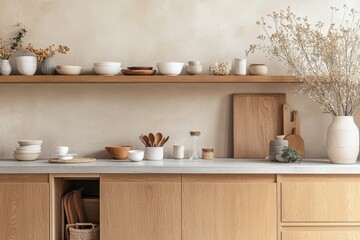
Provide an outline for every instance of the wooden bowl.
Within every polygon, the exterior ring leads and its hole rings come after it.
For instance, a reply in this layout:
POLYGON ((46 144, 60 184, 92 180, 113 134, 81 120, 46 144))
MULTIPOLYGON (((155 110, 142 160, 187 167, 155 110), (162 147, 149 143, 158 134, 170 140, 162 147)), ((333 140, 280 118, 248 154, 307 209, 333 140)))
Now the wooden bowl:
POLYGON ((153 67, 149 66, 135 66, 131 67, 128 67, 129 70, 153 70, 153 67))
POLYGON ((110 155, 111 155, 113 159, 118 159, 123 160, 128 158, 128 151, 132 150, 134 148, 131 146, 107 146, 109 147, 105 147, 105 148, 110 155))

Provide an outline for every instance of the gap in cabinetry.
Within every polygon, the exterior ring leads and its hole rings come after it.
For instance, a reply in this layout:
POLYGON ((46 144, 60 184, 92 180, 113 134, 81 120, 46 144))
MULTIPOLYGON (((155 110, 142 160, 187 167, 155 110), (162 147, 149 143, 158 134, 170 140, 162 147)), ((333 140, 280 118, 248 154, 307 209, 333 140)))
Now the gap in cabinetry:
POLYGON ((100 188, 100 184, 99 177, 86 176, 82 177, 66 176, 54 176, 52 180, 52 199, 51 203, 52 213, 52 233, 51 240, 66 240, 66 233, 65 229, 67 224, 65 212, 61 214, 64 209, 61 205, 62 198, 67 192, 78 189, 83 189, 82 196, 83 204, 87 220, 91 223, 100 224, 99 217, 100 211, 99 206, 100 188))

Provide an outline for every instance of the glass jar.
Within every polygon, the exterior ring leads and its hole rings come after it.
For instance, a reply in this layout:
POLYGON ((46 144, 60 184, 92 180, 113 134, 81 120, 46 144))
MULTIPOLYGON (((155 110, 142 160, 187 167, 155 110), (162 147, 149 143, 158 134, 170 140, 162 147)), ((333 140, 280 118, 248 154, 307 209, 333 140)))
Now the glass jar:
POLYGON ((189 159, 191 160, 195 160, 200 159, 200 148, 199 141, 200 131, 191 131, 190 134, 190 150, 189 159))

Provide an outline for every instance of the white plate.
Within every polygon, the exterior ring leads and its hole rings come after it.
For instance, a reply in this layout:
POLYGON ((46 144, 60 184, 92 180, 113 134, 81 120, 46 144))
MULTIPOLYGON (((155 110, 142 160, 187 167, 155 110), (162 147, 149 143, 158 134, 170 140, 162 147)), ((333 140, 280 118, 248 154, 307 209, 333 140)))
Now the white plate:
POLYGON ((59 156, 58 159, 61 160, 72 160, 73 158, 73 156, 59 156))
POLYGON ((66 157, 71 156, 75 156, 78 154, 71 154, 67 153, 69 154, 57 154, 58 157, 66 157))

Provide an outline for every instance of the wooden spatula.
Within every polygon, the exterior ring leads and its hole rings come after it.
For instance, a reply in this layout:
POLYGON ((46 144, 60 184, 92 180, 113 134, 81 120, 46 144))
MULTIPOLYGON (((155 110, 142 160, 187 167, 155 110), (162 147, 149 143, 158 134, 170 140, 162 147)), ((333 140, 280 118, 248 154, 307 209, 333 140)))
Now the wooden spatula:
POLYGON ((301 157, 304 158, 305 154, 305 150, 304 141, 302 137, 300 135, 300 126, 298 117, 298 113, 297 111, 293 111, 291 115, 287 104, 283 104, 283 116, 284 130, 285 140, 288 140, 289 143, 289 147, 293 148, 299 152, 300 152, 301 157))

